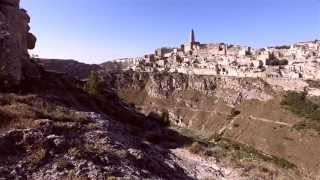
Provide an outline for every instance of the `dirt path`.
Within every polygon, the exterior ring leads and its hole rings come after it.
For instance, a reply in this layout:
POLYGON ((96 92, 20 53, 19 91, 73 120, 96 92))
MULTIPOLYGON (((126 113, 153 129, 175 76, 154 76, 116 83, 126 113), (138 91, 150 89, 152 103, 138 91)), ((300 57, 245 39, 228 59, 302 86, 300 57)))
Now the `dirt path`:
MULTIPOLYGON (((258 117, 256 117, 250 114, 249 119, 262 122, 269 123, 286 126, 287 127, 291 127, 294 125, 287 123, 283 122, 269 119, 258 117)), ((170 107, 172 109, 184 110, 188 111, 197 112, 202 112, 218 114, 229 115, 228 113, 220 112, 219 112, 215 110, 204 110, 195 108, 187 107, 170 107)), ((221 129, 220 132, 221 133, 227 129, 225 128, 232 129, 232 125, 236 119, 240 117, 234 117, 231 122, 228 123, 228 125, 221 129)), ((152 105, 150 106, 136 106, 140 108, 146 108, 144 107, 151 108, 169 108, 157 105, 152 105)))
POLYGON ((290 127, 292 127, 292 124, 287 123, 273 120, 263 118, 255 117, 251 115, 251 116, 248 117, 252 120, 260 121, 263 122, 276 124, 285 126, 290 127))
MULTIPOLYGON (((220 112, 219 112, 215 110, 206 110, 194 108, 188 107, 170 107, 171 109, 184 110, 195 112, 200 112, 213 113, 218 114, 218 113, 226 115, 230 115, 228 113, 220 112)), ((151 108, 168 108, 168 107, 156 105, 151 105, 149 106, 136 106, 139 108, 146 108, 144 107, 151 108)))

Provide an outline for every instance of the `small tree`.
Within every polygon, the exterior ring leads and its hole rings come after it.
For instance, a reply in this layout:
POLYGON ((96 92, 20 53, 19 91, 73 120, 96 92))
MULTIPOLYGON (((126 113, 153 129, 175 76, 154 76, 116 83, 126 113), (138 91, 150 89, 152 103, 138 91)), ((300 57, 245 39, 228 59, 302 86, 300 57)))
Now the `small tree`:
POLYGON ((87 82, 85 86, 85 90, 90 94, 95 95, 99 95, 101 92, 101 81, 99 77, 97 72, 93 71, 92 71, 87 82))
POLYGON ((279 60, 275 55, 274 53, 270 53, 268 59, 266 61, 266 65, 275 66, 277 66, 279 64, 279 60))
POLYGON ((279 64, 282 65, 288 65, 289 61, 287 59, 283 59, 281 60, 280 60, 279 64))

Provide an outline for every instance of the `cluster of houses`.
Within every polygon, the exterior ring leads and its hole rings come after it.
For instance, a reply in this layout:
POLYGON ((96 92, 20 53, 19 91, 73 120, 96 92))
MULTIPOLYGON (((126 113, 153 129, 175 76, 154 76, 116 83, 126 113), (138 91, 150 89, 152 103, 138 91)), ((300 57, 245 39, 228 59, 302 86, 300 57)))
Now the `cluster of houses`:
POLYGON ((178 48, 170 48, 164 47, 155 50, 155 53, 147 55, 131 64, 128 68, 137 71, 156 72, 163 71, 202 75, 219 75, 226 76, 249 77, 268 77, 294 79, 320 79, 320 71, 317 70, 320 68, 320 41, 316 40, 307 42, 302 42, 289 46, 281 46, 256 49, 246 46, 232 45, 223 43, 211 44, 202 44, 196 41, 194 32, 192 29, 190 36, 190 41, 182 45, 178 48))

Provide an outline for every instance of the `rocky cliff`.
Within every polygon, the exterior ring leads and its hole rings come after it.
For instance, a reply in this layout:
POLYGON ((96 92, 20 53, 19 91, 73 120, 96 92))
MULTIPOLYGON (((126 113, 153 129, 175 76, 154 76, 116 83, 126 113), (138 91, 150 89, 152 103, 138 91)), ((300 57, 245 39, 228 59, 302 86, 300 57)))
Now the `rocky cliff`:
MULTIPOLYGON (((0 0, 0 5, 0 57, 1 77, 6 77, 7 81, 4 84, 16 84, 20 82, 23 78, 24 74, 23 69, 24 66, 30 66, 29 57, 27 50, 35 47, 36 38, 33 34, 29 32, 30 28, 28 24, 30 22, 30 18, 25 10, 19 8, 19 0, 0 0)), ((35 71, 29 72, 28 71, 29 75, 38 75, 35 71)))
MULTIPOLYGON (((105 76, 106 87, 112 87, 119 96, 127 102, 133 104, 136 109, 146 115, 154 113, 162 114, 166 114, 171 124, 171 125, 189 129, 194 131, 214 142, 224 139, 244 144, 266 154, 275 156, 293 163, 300 169, 317 177, 319 168, 317 164, 320 160, 316 154, 320 153, 317 147, 319 146, 319 136, 313 136, 317 131, 309 130, 305 131, 300 125, 306 119, 285 108, 282 104, 288 85, 282 84, 275 79, 266 81, 260 78, 246 78, 215 76, 190 75, 164 72, 154 73, 128 71, 121 73, 112 73, 105 76), (301 150, 305 147, 309 147, 307 150, 301 150)), ((296 85, 301 84, 298 79, 297 81, 290 81, 292 90, 309 92, 307 87, 311 86, 305 82, 304 88, 300 88, 296 85)))
POLYGON ((216 97, 222 100, 229 105, 235 105, 239 103, 243 100, 247 100, 254 99, 264 101, 272 99, 272 89, 270 85, 263 80, 258 78, 241 78, 233 77, 211 76, 191 75, 175 73, 145 73, 130 71, 120 73, 111 73, 110 77, 105 78, 108 85, 119 90, 129 88, 140 90, 144 89, 148 96, 161 99, 167 99, 174 96, 179 102, 179 99, 183 93, 188 91, 200 93, 210 97, 216 97))

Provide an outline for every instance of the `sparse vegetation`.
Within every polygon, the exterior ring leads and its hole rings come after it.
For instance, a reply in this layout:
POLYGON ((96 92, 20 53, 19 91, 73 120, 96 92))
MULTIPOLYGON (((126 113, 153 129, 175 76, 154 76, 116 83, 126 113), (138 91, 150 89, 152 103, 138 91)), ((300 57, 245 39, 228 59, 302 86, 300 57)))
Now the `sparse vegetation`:
POLYGON ((59 159, 59 161, 57 163, 57 170, 60 171, 60 172, 66 170, 64 169, 70 170, 74 168, 74 165, 72 163, 65 159, 59 159))
POLYGON ((38 113, 42 114, 39 116, 45 118, 46 118, 57 121, 72 122, 76 122, 87 123, 88 121, 87 117, 84 116, 78 113, 62 107, 58 107, 54 109, 44 109, 38 113))
POLYGON ((310 80, 305 81, 309 84, 310 88, 320 88, 320 81, 310 80))
POLYGON ((247 56, 252 56, 252 52, 248 50, 245 52, 246 57, 247 56))
POLYGON ((194 144, 193 142, 189 148, 188 147, 189 152, 193 153, 194 154, 198 154, 204 150, 202 145, 198 142, 194 142, 194 144))
POLYGON ((280 46, 276 46, 275 49, 290 49, 290 46, 288 45, 284 45, 280 46))
POLYGON ((216 157, 220 155, 221 155, 221 153, 217 151, 216 151, 208 146, 208 144, 196 141, 194 142, 188 147, 187 148, 190 153, 199 155, 207 157, 215 156, 216 157))
POLYGON ((87 180, 89 179, 84 177, 78 176, 77 176, 74 170, 71 170, 66 178, 66 180, 87 180))
POLYGON ((309 121, 306 120, 299 122, 294 125, 293 128, 297 130, 301 130, 310 129, 317 131, 320 135, 320 123, 315 121, 309 121))
POLYGON ((148 118, 152 121, 155 122, 164 127, 167 126, 171 125, 170 124, 169 115, 168 111, 163 109, 161 113, 160 114, 155 112, 152 112, 148 114, 148 118))
POLYGON ((234 122, 233 127, 237 128, 241 126, 239 125, 241 124, 235 123, 234 122))
POLYGON ((230 117, 234 117, 238 116, 241 112, 240 111, 235 109, 236 108, 232 108, 231 110, 230 117))
POLYGON ((101 92, 101 80, 97 72, 93 71, 92 71, 87 82, 85 86, 85 90, 90 94, 95 95, 99 95, 101 92))
POLYGON ((281 103, 281 105, 284 105, 287 109, 296 114, 302 117, 313 120, 320 121, 320 106, 307 98, 307 94, 303 92, 304 93, 292 92, 288 92, 284 97, 284 98, 281 103))
POLYGON ((275 165, 279 168, 290 169, 296 169, 297 167, 296 165, 290 162, 285 159, 270 155, 267 155, 261 152, 250 146, 236 142, 226 138, 220 137, 221 138, 213 143, 206 138, 197 136, 194 132, 186 129, 179 129, 179 133, 185 134, 189 137, 191 137, 194 141, 187 149, 192 153, 200 155, 211 156, 215 157, 219 161, 223 161, 229 164, 245 166, 246 163, 258 163, 257 167, 261 168, 261 162, 265 162, 270 163, 275 165))
POLYGON ((288 169, 292 169, 296 168, 296 165, 286 160, 285 159, 270 155, 266 155, 263 153, 249 146, 240 143, 234 142, 228 139, 223 138, 218 144, 220 146, 227 150, 228 152, 231 156, 233 161, 250 161, 248 162, 255 161, 261 161, 271 162, 277 165, 282 168, 288 169))
POLYGON ((109 176, 108 178, 107 176, 107 180, 117 180, 117 177, 113 176, 109 176))
POLYGON ((320 133, 320 105, 317 103, 307 98, 306 93, 288 92, 285 96, 281 103, 283 106, 292 112, 306 119, 299 122, 294 125, 293 128, 297 130, 312 129, 320 133))
POLYGON ((34 120, 39 119, 48 119, 61 122, 73 122, 88 123, 88 118, 83 114, 78 113, 75 111, 73 111, 68 108, 60 106, 54 103, 47 102, 39 97, 35 96, 20 96, 12 94, 0 94, 0 116, 1 120, 0 125, 0 130, 7 130, 11 128, 30 128, 35 127, 34 120))
POLYGON ((283 59, 281 60, 277 58, 274 54, 275 53, 271 53, 266 61, 266 65, 273 66, 279 66, 288 65, 288 61, 287 59, 283 59))
POLYGON ((31 168, 36 168, 41 165, 43 165, 41 164, 45 161, 46 155, 46 150, 44 149, 40 146, 36 146, 34 147, 28 147, 30 148, 30 152, 33 152, 29 154, 29 159, 30 165, 33 167, 31 168))

